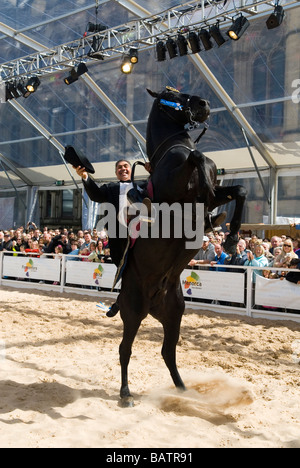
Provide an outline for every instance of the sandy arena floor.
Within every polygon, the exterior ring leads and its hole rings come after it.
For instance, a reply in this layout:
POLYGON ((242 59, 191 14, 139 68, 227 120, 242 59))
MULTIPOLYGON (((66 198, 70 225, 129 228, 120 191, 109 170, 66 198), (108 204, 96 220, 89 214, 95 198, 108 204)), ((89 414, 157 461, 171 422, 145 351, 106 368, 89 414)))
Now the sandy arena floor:
POLYGON ((124 409, 118 406, 120 375, 118 349, 122 335, 122 322, 119 315, 112 319, 102 317, 96 306, 97 299, 87 296, 72 295, 0 288, 0 447, 67 447, 146 448, 257 447, 300 447, 300 381, 299 377, 300 345, 300 324, 289 321, 271 321, 187 310, 183 319, 177 359, 180 372, 189 389, 186 393, 178 394, 174 389, 167 369, 161 357, 162 331, 160 324, 150 317, 143 322, 134 345, 129 371, 131 391, 135 397, 135 407, 124 409))

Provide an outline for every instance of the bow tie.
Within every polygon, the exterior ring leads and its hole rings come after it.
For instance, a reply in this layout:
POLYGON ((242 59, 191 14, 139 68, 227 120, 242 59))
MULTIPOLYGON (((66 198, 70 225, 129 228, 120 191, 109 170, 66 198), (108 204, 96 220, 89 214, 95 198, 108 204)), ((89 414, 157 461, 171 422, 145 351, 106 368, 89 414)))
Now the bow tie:
POLYGON ((120 183, 131 183, 131 180, 126 180, 128 181, 120 181, 120 183))

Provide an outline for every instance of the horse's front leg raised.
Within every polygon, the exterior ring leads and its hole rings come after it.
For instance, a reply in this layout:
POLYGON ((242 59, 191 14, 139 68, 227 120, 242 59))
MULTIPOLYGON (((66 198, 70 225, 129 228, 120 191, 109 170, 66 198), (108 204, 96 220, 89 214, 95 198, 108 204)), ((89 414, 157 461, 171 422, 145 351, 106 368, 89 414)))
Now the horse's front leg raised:
POLYGON ((230 222, 230 234, 228 235, 224 244, 224 250, 229 254, 234 254, 236 250, 236 246, 238 241, 238 232, 241 226, 243 210, 247 195, 246 189, 243 186, 237 185, 228 187, 216 186, 215 191, 215 203, 213 208, 224 205, 230 202, 236 200, 235 208, 233 216, 230 222))

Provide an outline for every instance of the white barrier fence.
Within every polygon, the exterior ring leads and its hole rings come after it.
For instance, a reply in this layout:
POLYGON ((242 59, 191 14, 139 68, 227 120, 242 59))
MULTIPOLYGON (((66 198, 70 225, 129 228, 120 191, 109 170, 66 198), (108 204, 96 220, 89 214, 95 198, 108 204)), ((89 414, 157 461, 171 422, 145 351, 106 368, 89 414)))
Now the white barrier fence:
MULTIPOLYGON (((260 268, 225 266, 220 267, 195 269, 186 269, 182 272, 181 281, 183 291, 187 306, 196 309, 209 309, 218 312, 237 313, 254 317, 261 317, 281 319, 292 319, 300 322, 300 286, 289 282, 284 279, 267 279, 257 274, 260 268)), ((45 290, 56 290, 60 292, 72 292, 94 295, 98 298, 108 296, 116 297, 120 287, 120 282, 112 292, 111 289, 115 277, 116 269, 115 265, 98 262, 76 261, 77 257, 45 255, 41 257, 6 253, 0 252, 0 285, 45 290)))

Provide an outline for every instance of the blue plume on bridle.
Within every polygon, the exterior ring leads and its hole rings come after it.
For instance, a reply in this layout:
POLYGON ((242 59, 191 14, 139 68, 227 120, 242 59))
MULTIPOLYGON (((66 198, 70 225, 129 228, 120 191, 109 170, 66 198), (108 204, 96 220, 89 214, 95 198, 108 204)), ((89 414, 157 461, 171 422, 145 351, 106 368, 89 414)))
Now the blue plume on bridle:
POLYGON ((174 103, 176 102, 169 101, 162 99, 161 98, 160 103, 166 106, 174 108, 176 110, 183 110, 183 106, 179 103, 174 103))

